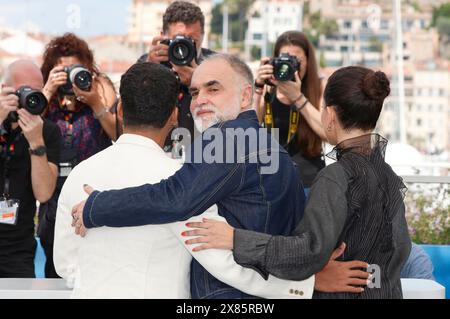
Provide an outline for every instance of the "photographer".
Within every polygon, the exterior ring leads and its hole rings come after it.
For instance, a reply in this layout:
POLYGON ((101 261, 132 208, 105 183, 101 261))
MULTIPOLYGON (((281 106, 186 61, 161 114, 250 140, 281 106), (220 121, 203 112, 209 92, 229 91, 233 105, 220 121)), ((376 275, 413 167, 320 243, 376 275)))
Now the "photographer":
MULTIPOLYGON (((177 74, 182 84, 178 103, 179 111, 179 116, 178 121, 179 127, 185 128, 189 130, 193 140, 195 130, 191 112, 190 111, 191 97, 188 88, 190 86, 192 75, 196 67, 207 57, 215 53, 210 50, 201 47, 204 39, 205 25, 205 18, 200 8, 194 4, 183 1, 175 1, 167 8, 163 17, 163 31, 160 36, 153 38, 149 53, 140 58, 138 62, 145 62, 162 63, 171 67, 173 71, 177 74), (168 42, 176 38, 176 36, 183 36, 192 39, 195 43, 196 58, 189 65, 183 66, 177 65, 169 61, 169 47, 168 42)), ((169 138, 165 146, 170 145, 170 133, 169 138)))
POLYGON ((57 277, 53 264, 53 245, 55 217, 58 197, 66 178, 72 169, 79 163, 91 157, 111 145, 111 140, 115 140, 118 134, 116 130, 116 115, 109 111, 117 99, 113 84, 106 76, 100 73, 95 64, 94 57, 86 42, 73 34, 68 33, 60 37, 54 38, 47 46, 43 56, 43 63, 41 70, 46 83, 43 92, 49 101, 49 106, 46 113, 46 118, 58 126, 64 141, 64 145, 60 158, 60 171, 56 191, 51 200, 40 207, 38 233, 47 258, 45 273, 47 278, 57 277))
POLYGON ((36 214, 36 201, 45 202, 49 200, 54 192, 58 173, 58 159, 61 143, 60 133, 56 125, 42 118, 37 114, 32 114, 43 110, 47 102, 44 95, 40 91, 44 87, 42 75, 38 67, 29 61, 19 60, 8 67, 0 95, 0 123, 2 127, 0 169, 0 186, 3 195, 0 204, 0 278, 35 278, 34 263, 36 244, 34 233, 34 218, 36 214), (18 207, 7 201, 18 203, 18 207))
POLYGON ((288 31, 279 36, 275 45, 274 57, 281 57, 285 61, 273 59, 262 58, 256 81, 256 104, 260 121, 264 123, 266 127, 279 129, 279 143, 284 146, 298 166, 301 177, 307 193, 318 172, 326 166, 323 158, 322 141, 326 141, 326 136, 320 120, 320 109, 324 85, 323 81, 319 77, 314 48, 305 35, 297 31, 288 31), (286 60, 291 69, 297 66, 296 70, 287 71, 286 60))

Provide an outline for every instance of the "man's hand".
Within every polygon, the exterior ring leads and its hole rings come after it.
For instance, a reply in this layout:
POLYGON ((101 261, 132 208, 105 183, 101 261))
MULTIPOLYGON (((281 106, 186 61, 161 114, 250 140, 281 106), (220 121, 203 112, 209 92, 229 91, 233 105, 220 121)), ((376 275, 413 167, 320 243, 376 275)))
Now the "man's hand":
POLYGON ((43 121, 40 115, 34 115, 30 114, 27 110, 23 109, 19 109, 17 112, 19 116, 18 123, 23 133, 29 144, 31 149, 35 149, 38 147, 45 145, 43 137, 43 121))
POLYGON ((150 48, 147 60, 147 62, 151 62, 155 63, 166 62, 168 61, 168 50, 169 46, 164 44, 161 44, 160 42, 167 39, 167 37, 162 36, 158 36, 153 38, 150 48))
MULTIPOLYGON (((85 238, 87 231, 87 230, 84 225, 83 220, 83 212, 86 201, 83 201, 73 207, 72 212, 71 214, 73 219, 72 222, 72 227, 75 227, 75 234, 85 238)), ((84 185, 84 190, 89 196, 94 190, 92 187, 88 185, 84 185)))
POLYGON ((0 124, 2 124, 7 118, 10 112, 13 112, 18 110, 19 104, 19 97, 14 94, 16 91, 14 88, 10 87, 3 87, 0 94, 0 124))
POLYGON ((191 66, 179 66, 172 64, 173 71, 179 76, 181 83, 188 87, 190 86, 193 74, 195 70, 198 66, 194 59, 191 63, 191 66))
POLYGON ((328 293, 340 293, 344 292, 353 293, 363 293, 364 288, 354 286, 368 286, 370 274, 365 271, 355 270, 358 269, 366 269, 370 266, 366 263, 361 261, 341 262, 335 260, 344 253, 346 246, 344 242, 339 248, 334 251, 327 265, 320 272, 316 274, 315 285, 315 290, 328 293))

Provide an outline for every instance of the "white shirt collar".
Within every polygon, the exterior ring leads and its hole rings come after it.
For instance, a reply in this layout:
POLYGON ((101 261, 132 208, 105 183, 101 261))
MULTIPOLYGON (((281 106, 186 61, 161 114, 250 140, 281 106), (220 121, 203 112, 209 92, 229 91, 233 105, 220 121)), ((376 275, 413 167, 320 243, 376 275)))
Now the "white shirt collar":
POLYGON ((117 145, 121 145, 128 144, 140 146, 147 148, 150 148, 158 151, 162 153, 164 153, 163 149, 153 140, 144 136, 135 134, 124 134, 119 137, 119 138, 116 143, 117 145))

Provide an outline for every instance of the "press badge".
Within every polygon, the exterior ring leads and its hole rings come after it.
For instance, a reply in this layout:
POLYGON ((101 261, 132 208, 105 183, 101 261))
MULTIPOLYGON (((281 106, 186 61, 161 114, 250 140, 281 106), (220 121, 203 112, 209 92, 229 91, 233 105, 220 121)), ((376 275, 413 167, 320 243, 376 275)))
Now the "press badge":
POLYGON ((16 225, 17 223, 18 216, 19 202, 18 200, 7 200, 3 198, 1 199, 0 200, 0 224, 12 225, 16 225))
POLYGON ((70 174, 72 170, 72 166, 73 167, 71 163, 60 163, 59 166, 59 177, 68 177, 70 174))

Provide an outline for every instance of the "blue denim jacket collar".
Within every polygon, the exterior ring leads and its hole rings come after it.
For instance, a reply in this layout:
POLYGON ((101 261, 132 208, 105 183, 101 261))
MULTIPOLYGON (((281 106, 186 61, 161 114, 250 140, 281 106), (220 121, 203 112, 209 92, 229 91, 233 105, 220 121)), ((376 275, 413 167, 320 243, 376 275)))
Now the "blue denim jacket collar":
POLYGON ((238 119, 244 119, 258 121, 258 119, 256 111, 252 109, 253 110, 248 110, 243 112, 239 114, 238 119))

